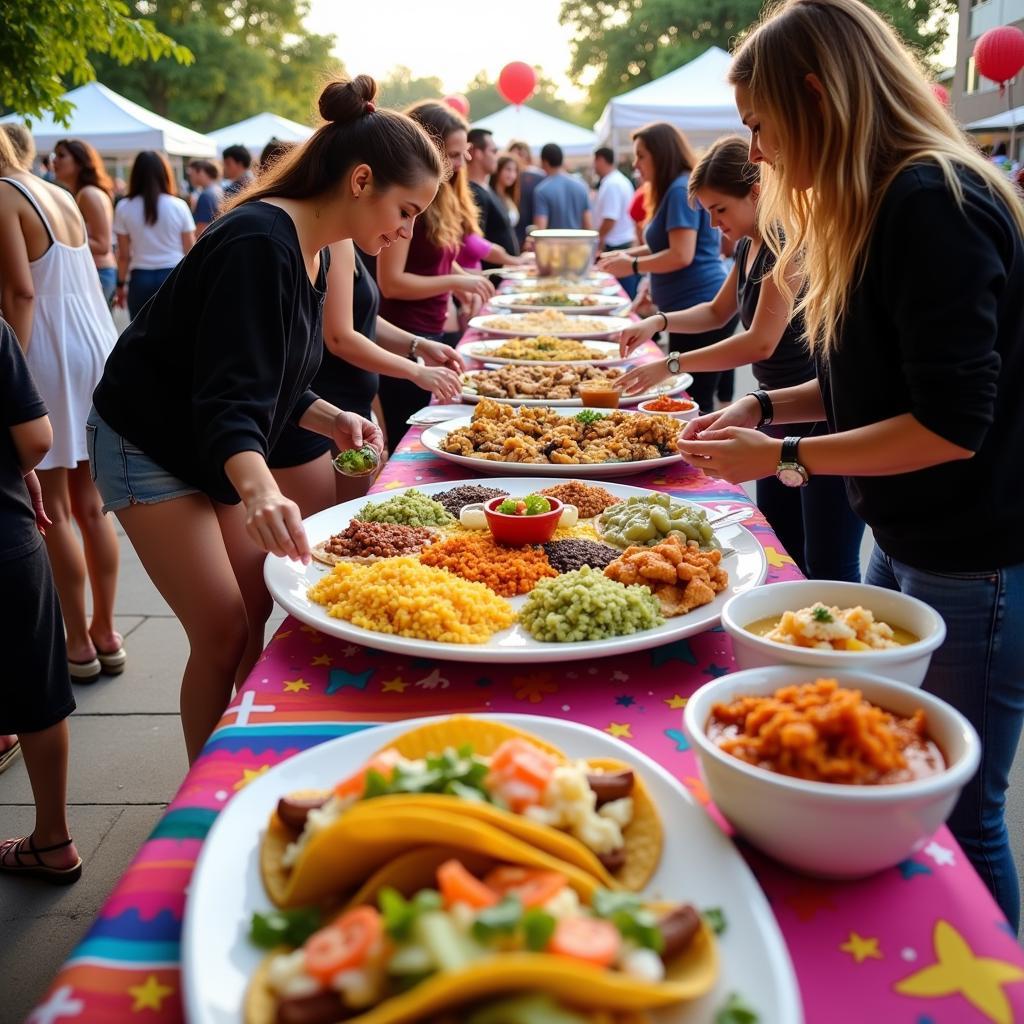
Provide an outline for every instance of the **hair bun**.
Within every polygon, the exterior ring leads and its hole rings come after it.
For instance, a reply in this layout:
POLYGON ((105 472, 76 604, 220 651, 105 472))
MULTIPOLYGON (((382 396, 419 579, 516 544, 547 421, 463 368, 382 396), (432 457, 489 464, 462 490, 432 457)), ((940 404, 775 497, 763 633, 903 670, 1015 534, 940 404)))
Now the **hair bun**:
POLYGON ((377 85, 374 79, 367 75, 359 75, 350 81, 341 79, 329 83, 323 90, 320 96, 318 105, 321 116, 326 120, 337 124, 341 124, 353 121, 376 109, 374 103, 377 93, 377 85))

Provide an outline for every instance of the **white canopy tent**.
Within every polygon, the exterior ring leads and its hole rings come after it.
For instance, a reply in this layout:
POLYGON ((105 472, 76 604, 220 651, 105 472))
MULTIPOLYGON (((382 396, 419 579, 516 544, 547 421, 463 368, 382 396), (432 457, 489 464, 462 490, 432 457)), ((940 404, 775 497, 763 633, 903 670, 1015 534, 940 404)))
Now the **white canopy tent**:
POLYGON ((698 57, 670 73, 610 100, 594 128, 602 143, 612 146, 619 156, 625 156, 631 148, 631 133, 646 124, 656 121, 666 121, 679 127, 696 148, 703 148, 723 135, 745 131, 734 104, 733 89, 725 82, 731 58, 725 51, 717 47, 711 47, 698 57))
POLYGON ((263 112, 244 120, 209 133, 208 137, 215 145, 218 153, 222 153, 228 146, 240 144, 246 147, 257 160, 263 148, 272 138, 287 142, 302 142, 313 134, 313 128, 269 112, 263 112))
POLYGON ((970 123, 964 126, 968 132, 1008 131, 1012 127, 1020 128, 1024 126, 1024 105, 1022 105, 970 123))
POLYGON ((505 147, 512 140, 526 141, 536 157, 541 147, 548 143, 556 143, 561 147, 566 159, 590 157, 597 145, 597 139, 593 132, 527 106, 514 106, 510 105, 476 122, 471 126, 489 130, 500 148, 505 147))

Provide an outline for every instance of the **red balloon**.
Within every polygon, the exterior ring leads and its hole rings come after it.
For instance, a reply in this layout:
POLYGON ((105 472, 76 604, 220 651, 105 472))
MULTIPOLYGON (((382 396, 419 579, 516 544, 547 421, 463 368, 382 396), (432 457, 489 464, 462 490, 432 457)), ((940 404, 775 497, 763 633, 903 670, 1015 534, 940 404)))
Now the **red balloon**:
POLYGON ((466 96, 462 94, 452 94, 445 97, 443 102, 462 116, 468 118, 470 110, 470 105, 466 96))
POLYGON ((983 34, 976 43, 973 53, 977 69, 981 75, 997 83, 1002 84, 1014 78, 1024 67, 1024 31, 1016 27, 1007 25, 991 29, 983 34))
POLYGON ((518 106, 525 102, 535 91, 537 83, 537 77, 533 68, 525 63, 517 61, 508 64, 501 70, 498 81, 498 91, 508 102, 518 106))
POLYGON ((942 106, 948 108, 951 102, 951 97, 947 88, 938 83, 933 83, 930 87, 932 93, 942 106))

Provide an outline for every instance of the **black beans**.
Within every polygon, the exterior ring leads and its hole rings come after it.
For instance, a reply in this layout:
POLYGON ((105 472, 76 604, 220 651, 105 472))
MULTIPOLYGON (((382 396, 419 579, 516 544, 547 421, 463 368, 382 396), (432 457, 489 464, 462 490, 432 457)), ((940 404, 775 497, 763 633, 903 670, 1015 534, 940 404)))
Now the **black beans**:
POLYGON ((457 518, 465 505, 478 503, 482 503, 494 497, 507 496, 509 492, 480 485, 464 485, 430 495, 433 500, 441 504, 449 514, 457 518))
POLYGON ((609 873, 613 875, 623 867, 626 861, 626 852, 624 846, 606 853, 597 854, 597 858, 602 865, 609 873))
POLYGON ((559 573, 565 573, 575 571, 586 565, 598 569, 603 569, 621 555, 620 551, 608 545, 592 541, 579 539, 549 541, 543 545, 545 552, 552 567, 559 573))
POLYGON ((347 1010, 337 992, 329 991, 310 996, 285 998, 278 1003, 276 1017, 276 1024, 334 1024, 353 1016, 353 1011, 347 1010))
POLYGON ((307 815, 310 811, 322 807, 327 801, 328 795, 300 796, 294 795, 281 798, 277 806, 277 814, 281 821, 288 827, 298 832, 302 831, 305 827, 307 815))
POLYGON ((590 788, 596 793, 596 804, 598 808, 609 802, 630 796, 634 786, 634 774, 630 769, 614 773, 594 773, 586 775, 590 788))
POLYGON ((662 916, 657 923, 663 938, 663 946, 660 956, 666 964, 685 950, 700 929, 701 921, 698 911, 691 905, 685 904, 676 907, 662 916))

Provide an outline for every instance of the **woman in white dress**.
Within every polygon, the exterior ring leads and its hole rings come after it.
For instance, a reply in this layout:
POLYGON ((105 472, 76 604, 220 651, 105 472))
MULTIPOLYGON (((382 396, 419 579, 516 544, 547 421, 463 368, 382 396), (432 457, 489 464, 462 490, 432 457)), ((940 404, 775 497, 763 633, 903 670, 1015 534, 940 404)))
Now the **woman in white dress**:
POLYGON ((53 524, 46 531, 46 541, 64 617, 70 673, 79 682, 93 681, 104 671, 111 675, 123 671, 125 660, 121 637, 114 628, 113 612, 120 553, 112 522, 102 515, 100 498, 90 477, 85 428, 94 389, 117 336, 98 281, 83 217, 70 193, 33 175, 20 163, 7 135, 0 132, 0 306, 26 354, 28 366, 47 407, 53 430, 53 446, 37 468, 45 505, 53 524), (93 612, 90 623, 86 616, 85 587, 87 573, 92 590, 93 612), (72 520, 80 527, 82 542, 76 535, 72 520))

